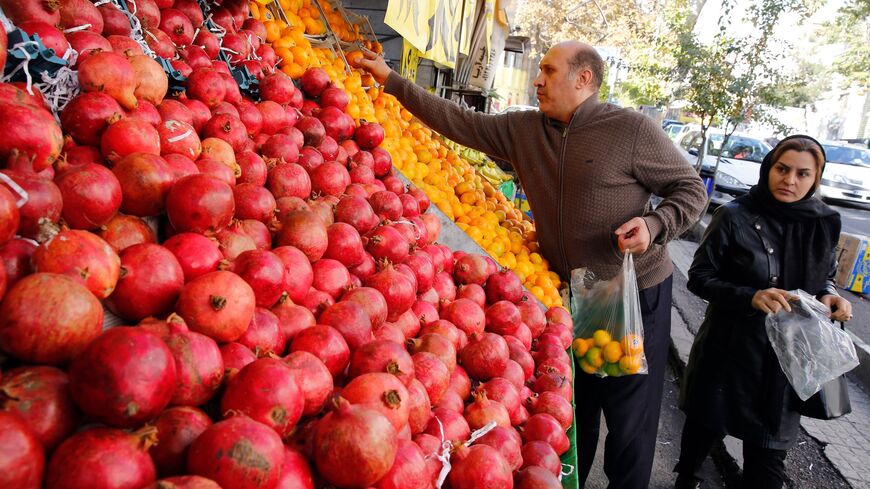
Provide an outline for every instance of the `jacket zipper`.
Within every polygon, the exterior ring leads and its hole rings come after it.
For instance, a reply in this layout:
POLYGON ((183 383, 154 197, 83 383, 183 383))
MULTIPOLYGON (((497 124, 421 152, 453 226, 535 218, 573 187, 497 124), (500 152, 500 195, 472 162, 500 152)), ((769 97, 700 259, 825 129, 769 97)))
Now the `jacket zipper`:
POLYGON ((562 141, 559 160, 559 182, 558 215, 558 235, 560 252, 562 256, 563 268, 568 280, 570 280, 570 273, 568 260, 564 244, 563 215, 564 175, 564 161, 567 143, 567 138, 570 127, 576 113, 572 115, 567 126, 563 129, 562 136, 562 141))

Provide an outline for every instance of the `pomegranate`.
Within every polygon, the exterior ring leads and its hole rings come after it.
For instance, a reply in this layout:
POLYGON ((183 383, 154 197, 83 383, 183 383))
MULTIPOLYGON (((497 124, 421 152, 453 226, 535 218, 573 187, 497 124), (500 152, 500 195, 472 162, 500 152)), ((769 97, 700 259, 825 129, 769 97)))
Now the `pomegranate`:
POLYGON ((484 381, 499 376, 504 369, 506 362, 509 357, 509 349, 504 339, 499 335, 487 332, 480 335, 470 335, 468 344, 459 352, 460 360, 464 368, 472 378, 484 381))
POLYGON ((188 97, 201 101, 210 107, 213 107, 223 101, 226 94, 226 86, 220 73, 210 68, 201 68, 194 70, 190 77, 188 77, 186 85, 188 97))
POLYGON ((550 444, 559 456, 564 453, 570 448, 570 443, 564 430, 556 419, 552 415, 545 413, 532 414, 526 422, 522 433, 524 441, 528 442, 533 441, 544 441, 550 444))
POLYGON ((343 194, 347 186, 351 183, 349 174, 345 168, 341 164, 333 162, 327 162, 318 166, 311 171, 312 189, 322 195, 333 195, 337 197, 343 194))
POLYGON ((359 375, 352 380, 341 390, 341 396, 352 404, 364 406, 378 411, 386 417, 399 432, 408 422, 410 400, 408 391, 402 381, 392 374, 375 372, 359 375))
POLYGON ((352 301, 362 306, 369 318, 373 329, 377 329, 385 322, 387 315, 387 303, 383 296, 378 290, 368 287, 357 287, 346 292, 341 299, 343 301, 352 301))
MULTIPOLYGON (((112 47, 112 52, 120 54, 129 59, 130 58, 137 55, 143 55, 144 51, 141 45, 127 35, 110 35, 106 37, 112 47)), ((176 62, 180 60, 172 60, 176 62)), ((176 66, 174 62, 172 66, 176 66)))
POLYGON ((228 382, 245 366, 257 359, 257 357, 251 350, 237 342, 232 342, 221 345, 220 350, 225 368, 225 377, 228 382))
POLYGON ((131 25, 129 20, 125 14, 114 3, 99 5, 98 10, 101 15, 104 25, 103 34, 109 37, 114 35, 123 36, 129 36, 131 32, 131 25))
POLYGON ((174 358, 177 372, 177 386, 174 391, 170 403, 174 405, 186 405, 191 406, 203 404, 211 398, 223 381, 224 365, 221 353, 216 342, 205 335, 188 330, 184 322, 173 314, 167 320, 169 331, 163 337, 174 358))
POLYGON ((232 189, 228 184, 208 175, 197 174, 181 178, 171 188, 166 201, 167 212, 170 222, 175 230, 203 233, 217 231, 230 223, 235 207, 232 189))
POLYGON ((236 155, 237 164, 239 165, 241 174, 237 179, 238 184, 248 183, 260 186, 264 186, 267 181, 267 175, 268 169, 263 159, 256 153, 252 151, 243 151, 236 155))
POLYGON ((373 159, 373 169, 377 177, 382 177, 390 173, 392 169, 392 160, 390 154, 384 149, 380 147, 370 149, 373 159))
POLYGON ((489 446, 498 450, 513 471, 518 470, 523 462, 521 453, 522 443, 520 435, 515 430, 510 427, 496 426, 496 427, 478 439, 476 443, 489 446))
POLYGON ((5 15, 13 22, 17 24, 31 20, 36 20, 45 22, 51 25, 57 25, 60 21, 59 4, 31 0, 27 1, 13 0, 4 0, 0 2, 0 6, 4 11, 5 15))
POLYGON ((375 229, 368 237, 368 242, 365 249, 377 260, 384 259, 396 264, 404 262, 408 256, 410 248, 407 241, 396 228, 389 226, 382 226, 375 229))
POLYGON ((320 120, 312 116, 302 116, 293 127, 302 133, 304 145, 315 147, 319 146, 320 144, 326 136, 325 128, 320 120))
POLYGON ((503 269, 503 270, 489 277, 486 283, 486 292, 487 300, 491 303, 495 303, 501 301, 507 301, 513 303, 518 302, 522 296, 523 288, 521 281, 511 270, 503 269))
POLYGON ((322 69, 313 67, 306 70, 303 74, 299 81, 302 89, 309 97, 317 97, 329 86, 330 82, 328 74, 322 69))
POLYGON ((120 261, 117 254, 107 243, 97 236, 86 231, 76 230, 63 230, 36 249, 32 259, 36 272, 57 273, 67 275, 83 284, 99 299, 109 296, 115 288, 120 272, 120 261))
POLYGON ((0 143, 0 160, 8 160, 23 159, 29 162, 29 167, 35 172, 39 172, 51 166, 59 157, 63 143, 63 137, 59 127, 49 112, 41 108, 9 101, 0 101, 0 120, 9 121, 15 121, 15 124, 7 124, 4 133, 4 137, 0 143))
POLYGON ((90 31, 78 31, 67 34, 66 37, 72 49, 78 53, 78 57, 75 63, 71 64, 73 68, 80 66, 88 58, 93 54, 105 52, 111 53, 113 50, 111 43, 103 36, 90 31))
POLYGON ((546 324, 546 318, 534 297, 527 300, 521 300, 517 305, 518 309, 520 310, 522 322, 526 324, 530 331, 533 338, 536 338, 542 334, 546 324))
MULTIPOLYGON (((323 125, 327 137, 332 139, 330 146, 332 156, 327 159, 334 159, 338 151, 338 146, 337 141, 343 140, 349 138, 353 133, 353 124, 348 128, 348 120, 342 110, 333 106, 325 106, 317 113, 317 117, 323 125)), ((350 119, 350 125, 354 120, 350 119)))
POLYGON ((158 215, 164 211, 167 195, 174 182, 174 176, 168 164, 160 156, 144 153, 133 153, 119 160, 112 170, 120 183, 123 197, 121 209, 125 213, 141 217, 158 215))
POLYGON ((288 125, 287 115, 284 109, 278 104, 272 101, 264 100, 255 105, 261 114, 263 122, 261 133, 269 135, 275 134, 280 130, 284 128, 288 125))
POLYGON ((251 250, 239 254, 232 265, 232 271, 247 282, 253 290, 257 306, 262 307, 270 307, 278 301, 284 291, 284 286, 287 280, 283 263, 278 256, 269 251, 261 250, 251 250))
POLYGON ((376 192, 369 197, 369 202, 377 215, 382 219, 387 219, 393 221, 400 219, 402 216, 403 209, 401 201, 395 193, 386 190, 376 192))
POLYGON ((560 482, 559 478, 551 473, 545 468, 537 466, 530 466, 516 474, 515 481, 515 489, 558 489, 562 487, 562 483, 560 482))
POLYGON ((389 472, 373 486, 378 489, 425 489, 431 487, 431 479, 429 475, 426 460, 420 447, 411 440, 399 440, 395 460, 389 472))
POLYGON ((130 62, 121 55, 106 51, 104 52, 96 52, 90 55, 78 64, 79 81, 84 92, 103 92, 111 96, 124 108, 128 110, 135 109, 138 103, 134 93, 137 84, 136 73, 130 62))
POLYGON ((433 436, 441 440, 456 442, 462 442, 467 441, 470 437, 471 431, 465 419, 461 413, 442 408, 436 408, 432 410, 432 416, 424 432, 433 436))
POLYGON ((295 163, 299 161, 299 150, 298 146, 291 136, 279 133, 273 135, 266 140, 261 149, 261 153, 266 160, 275 160, 276 164, 291 163, 295 163))
POLYGON ((260 80, 260 92, 262 100, 272 101, 281 105, 285 105, 289 104, 296 89, 291 78, 282 72, 279 71, 275 73, 267 76, 260 80))
POLYGON ((80 432, 69 438, 60 445, 51 457, 45 472, 45 488, 66 488, 79 487, 136 489, 150 484, 156 480, 155 466, 148 452, 149 447, 156 443, 155 429, 147 426, 136 432, 130 433, 116 429, 96 427, 80 432), (88 470, 84 471, 68 470, 75 466, 87 466, 88 470))
POLYGON ((167 34, 172 42, 178 46, 184 46, 192 44, 194 36, 194 27, 189 18, 181 11, 172 8, 168 8, 161 11, 160 29, 167 34))
MULTIPOLYGON (((182 12, 187 16, 194 28, 200 28, 203 24, 205 19, 201 8, 195 0, 175 0, 172 7, 173 8, 182 12)), ((199 39, 203 32, 211 34, 207 29, 200 29, 196 39, 199 39)), ((218 53, 216 49, 213 53, 209 53, 211 58, 217 57, 218 53)))
POLYGON ((284 447, 279 436, 273 429, 246 416, 236 416, 211 425, 190 446, 187 459, 187 466, 189 473, 209 478, 225 488, 251 489, 260 489, 266 487, 276 487, 284 460, 284 447))
POLYGON ((313 271, 310 263, 306 255, 298 249, 292 246, 280 246, 271 250, 282 262, 284 266, 286 282, 285 281, 284 289, 293 301, 299 301, 303 299, 307 293, 313 282, 313 271))
POLYGON ((521 470, 529 467, 536 466, 544 468, 557 476, 561 475, 562 465, 559 456, 551 445, 545 441, 531 441, 524 444, 521 451, 522 459, 521 470))
POLYGON ((488 271, 488 266, 485 258, 479 255, 472 254, 468 254, 458 259, 456 262, 453 274, 457 283, 462 284, 474 283, 482 286, 489 276, 488 271))
MULTIPOLYGON (((161 413, 153 423, 159 443, 150 447, 149 452, 159 475, 165 477, 184 473, 188 451, 190 446, 212 423, 211 419, 201 410, 195 407, 183 406, 169 408, 161 413)), ((157 487, 163 487, 160 482, 157 487)))
POLYGON ((291 196, 301 198, 308 198, 311 193, 311 181, 307 172, 299 165, 292 163, 282 163, 275 166, 268 172, 267 187, 277 199, 282 197, 291 196))
POLYGON ((441 317, 455 325, 469 336, 482 333, 485 325, 485 315, 481 308, 475 303, 469 299, 460 298, 449 304, 441 311, 441 317))
POLYGON ((513 488, 513 479, 510 467, 498 450, 487 445, 479 444, 469 447, 460 444, 451 458, 452 468, 448 476, 448 483, 452 489, 468 489, 486 487, 494 487, 513 488))
POLYGON ((5 192, 9 187, 0 180, 0 188, 4 189, 6 211, 2 215, 11 216, 19 216, 18 222, 12 217, 7 223, 0 242, 6 242, 17 233, 27 238, 36 238, 40 230, 40 224, 44 222, 57 223, 60 217, 63 203, 61 193, 57 186, 50 180, 43 179, 31 173, 8 170, 1 171, 27 193, 27 200, 20 209, 16 207, 17 196, 10 192, 5 192))
POLYGON ((350 196, 346 196, 341 198, 335 208, 335 221, 342 222, 352 225, 360 234, 365 234, 374 229, 378 222, 378 218, 375 214, 370 204, 363 197, 350 196))
POLYGON ((370 150, 380 145, 384 138, 384 132, 383 128, 380 124, 365 122, 363 121, 356 129, 354 135, 354 139, 362 150, 370 150))
MULTIPOLYGON (((344 291, 348 289, 350 285, 350 275, 346 267, 340 261, 324 258, 319 260, 312 265, 313 273, 313 287, 332 296, 334 300, 342 295, 344 291)), ((360 308, 361 314, 365 315, 365 311, 360 308)), ((368 321, 368 317, 364 318, 368 321)))
MULTIPOLYGON (((436 274, 433 284, 433 288, 436 292, 442 304, 451 305, 456 297, 456 288, 450 275, 446 272, 442 272, 436 274)), ((477 324, 476 317, 480 316, 480 324, 481 331, 484 324, 484 317, 483 310, 473 302, 468 301, 478 309, 473 312, 473 316, 467 321, 466 329, 462 329, 468 334, 467 328, 473 331, 477 329, 477 324)), ((441 310, 441 316, 446 319, 445 312, 441 310)))
POLYGON ((231 145, 233 151, 239 152, 243 150, 245 144, 248 140, 247 129, 238 116, 223 113, 215 115, 205 125, 203 129, 203 133, 206 138, 217 138, 223 140, 231 145))
POLYGON ((314 489, 314 481, 308 461, 301 453, 285 445, 285 455, 280 478, 275 489, 314 489))
POLYGON ((191 124, 184 122, 170 119, 163 122, 157 126, 160 142, 160 149, 161 155, 177 154, 182 155, 192 160, 199 158, 202 152, 202 142, 191 124))
POLYGON ((160 125, 161 121, 160 115, 155 106, 151 103, 145 100, 140 100, 136 109, 126 111, 127 118, 130 120, 134 120, 144 122, 155 128, 156 128, 160 125))
POLYGON ((290 352, 301 351, 306 351, 314 355, 323 362, 334 377, 341 375, 348 364, 350 356, 348 345, 340 333, 332 327, 323 325, 317 325, 298 332, 293 339, 290 348, 290 352))
POLYGON ((420 448, 424 455, 426 462, 427 473, 430 479, 430 483, 434 484, 442 468, 442 463, 437 457, 442 453, 442 445, 440 439, 432 435, 424 433, 420 433, 413 436, 413 440, 420 448))
POLYGON ((175 255, 184 273, 184 281, 188 282, 209 272, 216 271, 219 263, 223 258, 216 241, 195 233, 184 232, 175 235, 164 242, 163 246, 175 255))
MULTIPOLYGON (((420 321, 423 328, 432 324, 438 320, 438 312, 436 307, 432 304, 418 299, 412 306, 411 310, 420 321)), ((457 344, 459 343, 458 330, 451 324, 453 336, 448 338, 452 343, 457 344)))
POLYGON ((198 169, 199 173, 213 177, 231 186, 234 186, 236 182, 236 178, 232 169, 223 163, 213 158, 204 157, 196 160, 195 165, 198 169))
POLYGON ((128 247, 121 255, 121 277, 113 293, 107 300, 107 306, 120 317, 133 321, 138 321, 146 317, 161 315, 170 310, 175 303, 184 284, 184 272, 178 261, 170 251, 156 244, 144 243, 128 247))
POLYGON ((41 488, 45 458, 44 450, 36 436, 16 414, 0 411, 0 486, 12 488, 41 488))
POLYGON ((192 125, 198 134, 201 131, 205 124, 211 117, 210 111, 207 105, 201 101, 187 98, 179 100, 191 111, 193 118, 192 125))
POLYGON ((242 368, 234 378, 229 382, 221 400, 221 412, 226 413, 240 413, 273 429, 283 438, 290 434, 301 416, 304 406, 302 391, 296 372, 279 359, 269 358, 261 358, 242 368))
MULTIPOLYGON (((352 273, 352 280, 354 276, 361 282, 375 273, 376 269, 376 265, 373 257, 369 254, 365 252, 362 263, 348 270, 352 273)), ((355 286, 359 287, 363 284, 361 283, 355 286)))
POLYGON ((117 327, 106 331, 94 340, 72 363, 69 371, 70 387, 74 402, 88 415, 111 426, 126 428, 137 426, 157 415, 169 403, 176 385, 176 367, 170 350, 157 334, 137 328, 117 327), (142 362, 141 358, 148 358, 149 362, 142 362))
POLYGON ((141 120, 129 118, 111 123, 102 133, 100 146, 102 153, 108 161, 114 163, 126 156, 135 153, 146 153, 160 156, 160 135, 156 128, 149 123, 141 120))
POLYGON ((297 248, 304 253, 311 262, 319 260, 325 252, 328 246, 328 238, 327 227, 317 215, 309 211, 297 211, 289 214, 282 220, 282 227, 275 235, 275 243, 279 246, 291 245, 297 248))
POLYGON ((332 392, 333 386, 333 381, 331 373, 321 360, 309 352, 300 350, 289 354, 284 358, 284 362, 300 374, 297 376, 304 399, 303 415, 308 416, 314 415, 320 412, 332 392))
POLYGON ((415 434, 420 433, 425 429, 431 417, 431 404, 426 389, 421 382, 415 378, 408 384, 409 402, 409 415, 408 422, 411 432, 415 434))
POLYGON ((182 289, 176 309, 192 331, 200 332, 219 342, 234 341, 242 335, 253 317, 255 306, 255 296, 252 287, 235 273, 224 271, 217 271, 205 274, 187 283, 182 289))
POLYGON ((32 367, 21 367, 5 372, 0 385, 0 410, 16 414, 28 427, 46 450, 51 451, 62 441, 75 431, 78 424, 79 416, 70 396, 68 376, 62 370, 46 366, 34 366, 32 367))
POLYGON ((337 486, 352 487, 368 487, 386 475, 394 463, 398 449, 397 433, 390 421, 378 411, 367 407, 353 405, 342 399, 338 399, 336 408, 319 421, 315 429, 313 444, 313 458, 318 469, 326 481, 337 486))
POLYGON ((501 335, 513 335, 521 322, 521 316, 518 308, 511 302, 504 300, 495 303, 486 310, 486 330, 501 335))
MULTIPOLYGON (((64 58, 70 48, 70 45, 62 31, 52 25, 41 21, 29 21, 18 24, 18 28, 22 30, 31 36, 36 35, 39 37, 45 47, 53 50, 55 54, 58 58, 64 58)), ((83 0, 74 0, 78 2, 83 0)))
POLYGON ((414 371, 415 378, 421 382, 425 388, 432 404, 436 406, 446 391, 449 384, 450 373, 447 366, 434 354, 427 352, 418 352, 413 355, 414 371))
POLYGON ((365 285, 379 291, 383 296, 386 301, 388 310, 387 321, 395 321, 402 314, 409 310, 413 304, 415 297, 415 291, 412 282, 403 274, 393 269, 391 266, 387 265, 383 270, 369 277, 365 281, 365 285))
POLYGON ((508 414, 513 415, 521 406, 521 398, 516 386, 504 377, 495 377, 480 386, 479 390, 487 395, 490 400, 500 402, 507 410, 508 414))

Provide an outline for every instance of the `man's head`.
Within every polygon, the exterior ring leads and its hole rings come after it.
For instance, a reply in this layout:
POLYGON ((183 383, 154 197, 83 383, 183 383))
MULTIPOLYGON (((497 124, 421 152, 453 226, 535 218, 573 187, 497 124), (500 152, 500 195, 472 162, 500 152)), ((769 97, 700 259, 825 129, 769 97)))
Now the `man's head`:
POLYGON ((603 74, 603 61, 599 54, 590 45, 576 41, 566 41, 552 46, 540 62, 540 74, 534 81, 541 111, 550 118, 565 122, 569 121, 576 108, 588 98, 596 94, 602 82, 603 74))

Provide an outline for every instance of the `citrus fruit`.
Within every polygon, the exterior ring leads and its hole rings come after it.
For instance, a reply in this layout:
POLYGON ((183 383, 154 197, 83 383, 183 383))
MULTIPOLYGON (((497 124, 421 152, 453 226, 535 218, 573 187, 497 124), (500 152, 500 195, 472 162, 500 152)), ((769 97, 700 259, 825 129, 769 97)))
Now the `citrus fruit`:
POLYGON ((634 334, 626 334, 622 339, 620 343, 622 350, 625 354, 632 355, 636 355, 643 352, 643 342, 642 338, 638 335, 634 334))
POLYGON ((597 369, 601 367, 604 363, 604 359, 602 355, 602 350, 597 346, 589 349, 585 356, 586 361, 591 365, 597 369))
POLYGON ((589 346, 585 339, 581 338, 576 338, 572 343, 572 347, 574 354, 578 357, 583 357, 589 349, 589 346))
POLYGON ((603 347, 608 344, 611 340, 611 336, 606 330, 598 329, 593 334, 593 339, 596 347, 603 347))
POLYGON ((619 366, 622 371, 627 374, 636 374, 640 370, 641 366, 641 355, 626 355, 621 358, 619 362, 619 366))
POLYGON ((623 350, 619 341, 611 341, 605 345, 602 349, 602 353, 605 360, 610 363, 618 363, 619 359, 623 356, 623 350))
POLYGON ((580 359, 579 364, 581 369, 588 374, 594 374, 597 372, 597 368, 589 364, 586 360, 587 359, 580 359))
POLYGON ((607 376, 618 377, 624 375, 620 367, 619 363, 606 363, 602 370, 607 376))

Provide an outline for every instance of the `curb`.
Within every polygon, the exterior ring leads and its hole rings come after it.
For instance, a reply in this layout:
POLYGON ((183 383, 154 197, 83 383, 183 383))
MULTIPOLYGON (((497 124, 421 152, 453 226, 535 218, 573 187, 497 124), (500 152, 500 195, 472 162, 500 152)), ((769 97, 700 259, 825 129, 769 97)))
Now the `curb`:
POLYGON ((864 387, 866 392, 870 392, 870 345, 867 344, 850 331, 846 330, 853 342, 855 346, 859 361, 859 365, 848 374, 864 387))

